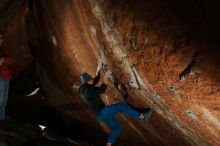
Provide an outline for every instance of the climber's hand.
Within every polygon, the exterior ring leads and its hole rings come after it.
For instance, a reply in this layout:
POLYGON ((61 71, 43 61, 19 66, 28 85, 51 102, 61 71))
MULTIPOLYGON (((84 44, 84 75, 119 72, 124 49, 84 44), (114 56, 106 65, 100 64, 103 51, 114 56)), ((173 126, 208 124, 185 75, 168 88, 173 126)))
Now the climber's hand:
POLYGON ((96 72, 96 74, 97 76, 102 67, 103 63, 100 61, 99 60, 98 66, 96 72))
POLYGON ((105 77, 108 78, 111 76, 112 72, 109 70, 105 73, 105 77))
POLYGON ((99 72, 102 67, 103 63, 101 62, 99 62, 98 65, 97 69, 99 72))

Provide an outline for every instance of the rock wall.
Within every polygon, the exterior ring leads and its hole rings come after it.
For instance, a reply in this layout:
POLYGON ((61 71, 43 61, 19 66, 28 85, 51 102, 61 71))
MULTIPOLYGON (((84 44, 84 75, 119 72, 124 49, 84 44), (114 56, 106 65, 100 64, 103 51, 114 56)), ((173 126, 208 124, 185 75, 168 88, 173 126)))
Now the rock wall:
MULTIPOLYGON (((104 69, 110 69, 112 73, 107 93, 103 96, 103 100, 108 104, 120 102, 126 102, 137 107, 152 107, 155 112, 147 124, 141 124, 133 121, 127 117, 120 115, 119 117, 125 125, 118 141, 118 145, 207 145, 219 145, 220 126, 219 99, 219 59, 218 55, 219 41, 219 1, 209 0, 198 1, 194 0, 181 1, 167 0, 139 0, 135 1, 129 0, 83 0, 79 1, 73 0, 37 0, 28 1, 25 23, 29 46, 32 54, 40 66, 41 82, 49 97, 48 102, 57 108, 65 115, 76 118, 81 121, 100 129, 99 125, 81 97, 77 94, 77 90, 80 85, 79 74, 86 71, 94 75, 99 60, 106 64, 104 69), (60 108, 69 104, 72 108, 60 108), (127 101, 122 97, 128 94, 127 101)), ((101 127, 108 131, 105 125, 101 124, 101 127)))

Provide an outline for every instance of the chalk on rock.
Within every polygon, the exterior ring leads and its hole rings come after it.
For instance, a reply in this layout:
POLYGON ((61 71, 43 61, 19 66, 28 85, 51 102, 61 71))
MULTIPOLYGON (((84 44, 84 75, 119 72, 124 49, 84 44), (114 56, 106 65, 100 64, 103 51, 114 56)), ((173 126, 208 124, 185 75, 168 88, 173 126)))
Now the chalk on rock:
POLYGON ((186 112, 189 117, 193 120, 198 120, 198 118, 196 114, 190 109, 187 109, 186 112))

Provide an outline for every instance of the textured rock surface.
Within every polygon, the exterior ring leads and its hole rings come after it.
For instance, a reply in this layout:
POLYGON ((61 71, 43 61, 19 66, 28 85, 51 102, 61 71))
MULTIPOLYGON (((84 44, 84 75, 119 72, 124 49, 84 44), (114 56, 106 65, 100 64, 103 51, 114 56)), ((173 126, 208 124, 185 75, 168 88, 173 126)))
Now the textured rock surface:
MULTIPOLYGON (((18 35, 18 31, 13 33, 8 29, 4 29, 7 34, 12 33, 10 38, 19 36, 28 43, 32 54, 38 63, 40 75, 40 79, 42 86, 49 96, 48 102, 66 115, 73 117, 98 129, 100 128, 81 97, 76 92, 80 84, 79 75, 86 70, 94 76, 98 60, 102 60, 106 67, 112 71, 114 81, 124 85, 127 89, 129 103, 137 107, 151 107, 155 109, 154 114, 146 125, 137 123, 124 116, 118 116, 125 125, 117 145, 199 145, 219 145, 220 124, 219 75, 219 26, 220 22, 219 13, 219 1, 209 0, 198 1, 192 0, 184 1, 164 0, 114 0, 110 1, 104 0, 46 0, 33 0, 28 3, 24 1, 22 8, 16 16, 25 19, 23 15, 26 11, 25 24, 21 22, 22 34, 26 32, 28 37, 18 35)), ((103 97, 107 104, 123 101, 123 90, 117 90, 111 83, 107 92, 103 97)), ((6 21, 2 28, 19 21, 15 17, 11 23, 6 21)), ((20 8, 19 4, 11 5, 15 8, 20 8)), ((15 12, 9 12, 4 15, 15 14, 15 12)), ((18 47, 15 51, 22 52, 18 47)), ((5 48, 12 49, 12 45, 5 48)), ((101 124, 104 129, 108 131, 105 126, 101 124)), ((20 54, 14 56, 21 58, 20 54)), ((16 63, 22 65, 27 63, 16 63)))

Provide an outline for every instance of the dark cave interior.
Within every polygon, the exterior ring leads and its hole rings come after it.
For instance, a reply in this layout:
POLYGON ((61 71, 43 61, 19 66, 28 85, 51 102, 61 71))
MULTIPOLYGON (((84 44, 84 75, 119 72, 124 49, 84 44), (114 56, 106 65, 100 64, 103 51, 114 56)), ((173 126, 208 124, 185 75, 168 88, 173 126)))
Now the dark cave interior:
POLYGON ((106 104, 111 104, 122 102, 141 108, 150 106, 155 112, 146 124, 141 124, 123 115, 116 116, 123 122, 123 129, 115 145, 142 146, 150 145, 155 146, 169 145, 174 146, 203 146, 220 145, 220 97, 220 60, 219 56, 220 52, 220 0, 214 0, 113 0, 62 0, 19 0, 0 0, 0 33, 3 37, 4 42, 0 45, 0 49, 10 55, 15 62, 9 67, 13 72, 13 77, 10 83, 7 112, 9 118, 8 125, 9 131, 0 130, 0 145, 13 146, 38 146, 105 145, 109 129, 102 123, 98 123, 85 102, 78 93, 78 88, 81 84, 79 75, 86 71, 94 75, 98 60, 102 61, 113 74, 110 80, 108 90, 102 98, 106 104), (43 125, 47 127, 43 132, 38 125, 43 125), (126 100, 124 98, 126 89, 126 100))

